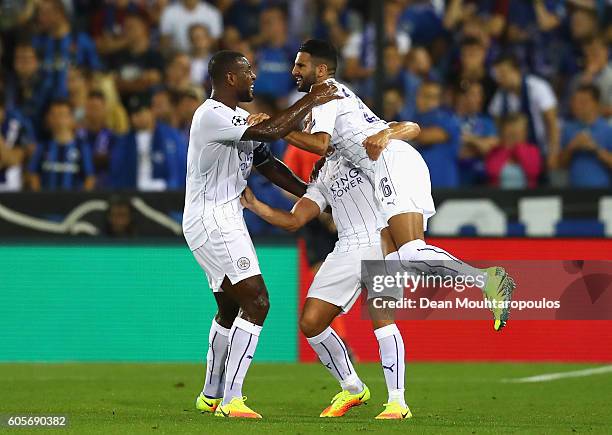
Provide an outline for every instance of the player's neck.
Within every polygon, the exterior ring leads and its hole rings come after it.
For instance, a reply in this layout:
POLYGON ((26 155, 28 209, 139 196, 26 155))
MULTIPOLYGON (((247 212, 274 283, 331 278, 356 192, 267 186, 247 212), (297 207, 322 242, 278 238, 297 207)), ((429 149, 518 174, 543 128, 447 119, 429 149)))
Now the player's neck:
POLYGON ((238 98, 229 95, 225 95, 222 93, 217 91, 213 91, 211 95, 211 98, 235 110, 239 102, 238 98))

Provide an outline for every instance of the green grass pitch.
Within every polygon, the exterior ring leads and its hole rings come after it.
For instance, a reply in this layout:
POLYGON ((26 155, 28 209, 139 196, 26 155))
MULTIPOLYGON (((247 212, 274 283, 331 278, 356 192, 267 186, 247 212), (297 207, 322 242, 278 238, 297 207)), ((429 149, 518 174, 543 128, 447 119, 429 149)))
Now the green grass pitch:
POLYGON ((244 389, 250 405, 265 417, 260 421, 229 420, 201 414, 194 409, 194 400, 200 389, 203 377, 203 366, 192 364, 129 364, 76 363, 72 364, 0 364, 0 414, 4 416, 16 414, 66 414, 69 419, 68 429, 0 429, 0 433, 29 433, 178 434, 291 434, 418 433, 433 434, 586 433, 612 433, 612 373, 529 384, 503 383, 502 379, 581 369, 593 366, 573 364, 479 364, 457 363, 443 364, 423 363, 407 365, 407 399, 414 414, 414 419, 401 421, 377 421, 373 418, 382 408, 386 393, 381 368, 376 364, 357 364, 357 370, 373 392, 369 404, 351 410, 345 417, 338 419, 321 419, 317 416, 337 391, 337 385, 325 370, 318 364, 253 364, 244 389))

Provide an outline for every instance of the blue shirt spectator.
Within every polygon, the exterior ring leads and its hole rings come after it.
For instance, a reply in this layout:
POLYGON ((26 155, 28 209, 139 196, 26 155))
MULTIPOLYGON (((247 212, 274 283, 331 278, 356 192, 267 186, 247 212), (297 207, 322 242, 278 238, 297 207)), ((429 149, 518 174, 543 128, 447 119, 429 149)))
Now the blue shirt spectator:
POLYGON ((44 190, 79 190, 85 187, 85 180, 89 177, 94 177, 93 159, 89 144, 78 138, 66 143, 63 143, 53 140, 41 143, 37 148, 29 164, 29 172, 36 174, 40 177, 40 187, 44 190))
POLYGON ((442 18, 438 11, 435 8, 432 2, 422 2, 412 4, 405 9, 399 19, 399 28, 409 34, 414 44, 421 45, 426 45, 430 44, 436 39, 444 35, 444 28, 442 18))
POLYGON ((5 110, 3 98, 4 96, 0 91, 0 191, 4 191, 9 190, 13 191, 21 189, 22 185, 22 164, 26 156, 33 151, 35 142, 35 137, 33 128, 29 120, 15 110, 5 110))
POLYGON ((477 82, 465 84, 459 88, 455 108, 461 127, 461 144, 459 165, 460 171, 461 185, 468 185, 484 184, 486 181, 485 158, 487 154, 499 141, 497 129, 493 120, 490 116, 483 112, 485 99, 483 86, 477 82))
POLYGON ((46 115, 47 126, 50 132, 48 140, 39 142, 28 166, 30 174, 30 184, 33 191, 43 189, 50 190, 92 190, 95 186, 95 179, 92 155, 90 145, 81 138, 76 135, 76 125, 71 106, 67 100, 56 100, 51 103, 46 115))
POLYGON ((414 119, 421 127, 421 132, 417 138, 416 144, 429 168, 432 183, 432 187, 439 188, 443 187, 450 188, 459 186, 459 176, 458 159, 460 144, 460 127, 458 119, 452 114, 440 108, 441 98, 441 86, 435 82, 424 82, 420 87, 417 97, 417 112, 414 119))
POLYGON ((279 7, 271 7, 263 11, 260 16, 260 24, 261 34, 257 37, 262 41, 256 54, 257 60, 257 79, 255 83, 255 94, 271 96, 277 99, 285 97, 295 88, 295 82, 291 74, 296 53, 298 47, 288 39, 285 13, 279 7))
POLYGON ((32 125, 39 126, 43 124, 43 112, 51 99, 54 92, 52 81, 44 77, 40 69, 39 62, 36 51, 30 42, 20 41, 15 48, 13 63, 13 67, 14 73, 9 76, 5 87, 7 108, 18 110, 23 116, 27 118, 32 125))
POLYGON ((39 4, 38 15, 38 22, 41 33, 34 37, 32 43, 42 59, 42 70, 45 77, 53 82, 54 98, 64 98, 68 96, 67 83, 67 73, 69 64, 75 64, 86 69, 95 70, 101 69, 101 64, 94 43, 87 33, 77 32, 72 30, 67 14, 61 2, 50 0, 44 0, 39 4))
POLYGON ((155 191, 182 189, 185 185, 186 169, 186 155, 187 145, 177 130, 165 124, 156 121, 150 107, 150 102, 147 96, 135 95, 127 102, 133 129, 125 135, 119 139, 112 153, 111 162, 111 177, 115 188, 155 191))
POLYGON ((561 143, 563 150, 561 154, 561 161, 569 170, 570 185, 574 187, 589 188, 612 188, 612 127, 600 116, 599 99, 599 89, 592 85, 583 85, 577 89, 572 98, 572 112, 575 119, 565 123, 562 132, 561 143))

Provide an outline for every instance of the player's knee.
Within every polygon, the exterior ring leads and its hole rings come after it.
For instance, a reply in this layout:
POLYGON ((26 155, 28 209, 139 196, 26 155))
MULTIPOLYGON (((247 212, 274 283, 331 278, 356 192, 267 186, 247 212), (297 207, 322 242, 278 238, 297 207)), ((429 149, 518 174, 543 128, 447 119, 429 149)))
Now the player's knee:
POLYGON ((267 292, 264 288, 255 292, 255 296, 247 302, 241 307, 248 317, 259 322, 263 322, 267 316, 270 308, 270 304, 267 292))
POLYGON ((326 329, 327 325, 323 325, 322 323, 316 316, 306 313, 301 316, 299 322, 299 327, 302 333, 308 338, 314 337, 318 335, 326 329))
POLYGON ((219 309, 215 317, 215 321, 221 326, 227 329, 230 329, 234 321, 238 314, 238 308, 234 309, 219 309))

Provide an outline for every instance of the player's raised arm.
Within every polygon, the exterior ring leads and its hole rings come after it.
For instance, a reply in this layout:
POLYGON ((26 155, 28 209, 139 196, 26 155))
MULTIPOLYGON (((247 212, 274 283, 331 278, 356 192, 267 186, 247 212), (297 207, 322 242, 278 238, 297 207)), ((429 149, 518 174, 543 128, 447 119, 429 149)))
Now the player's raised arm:
POLYGON ((275 141, 288 135, 313 107, 324 104, 343 97, 335 95, 338 89, 332 84, 325 83, 315 89, 303 97, 287 109, 268 119, 255 125, 250 126, 244 133, 241 140, 275 141))
POLYGON ((363 145, 366 149, 368 156, 371 160, 377 160, 380 155, 387 146, 390 140, 394 139, 407 141, 415 138, 419 135, 420 131, 419 125, 413 122, 403 121, 401 122, 393 122, 389 123, 389 128, 383 130, 373 135, 368 137, 364 140, 363 145))
POLYGON ((240 199, 242 205, 250 210, 270 224, 292 232, 296 231, 310 221, 319 216, 321 211, 318 204, 310 199, 303 197, 298 201, 290 212, 284 210, 273 208, 262 202, 257 199, 251 190, 247 187, 244 191, 240 199))

